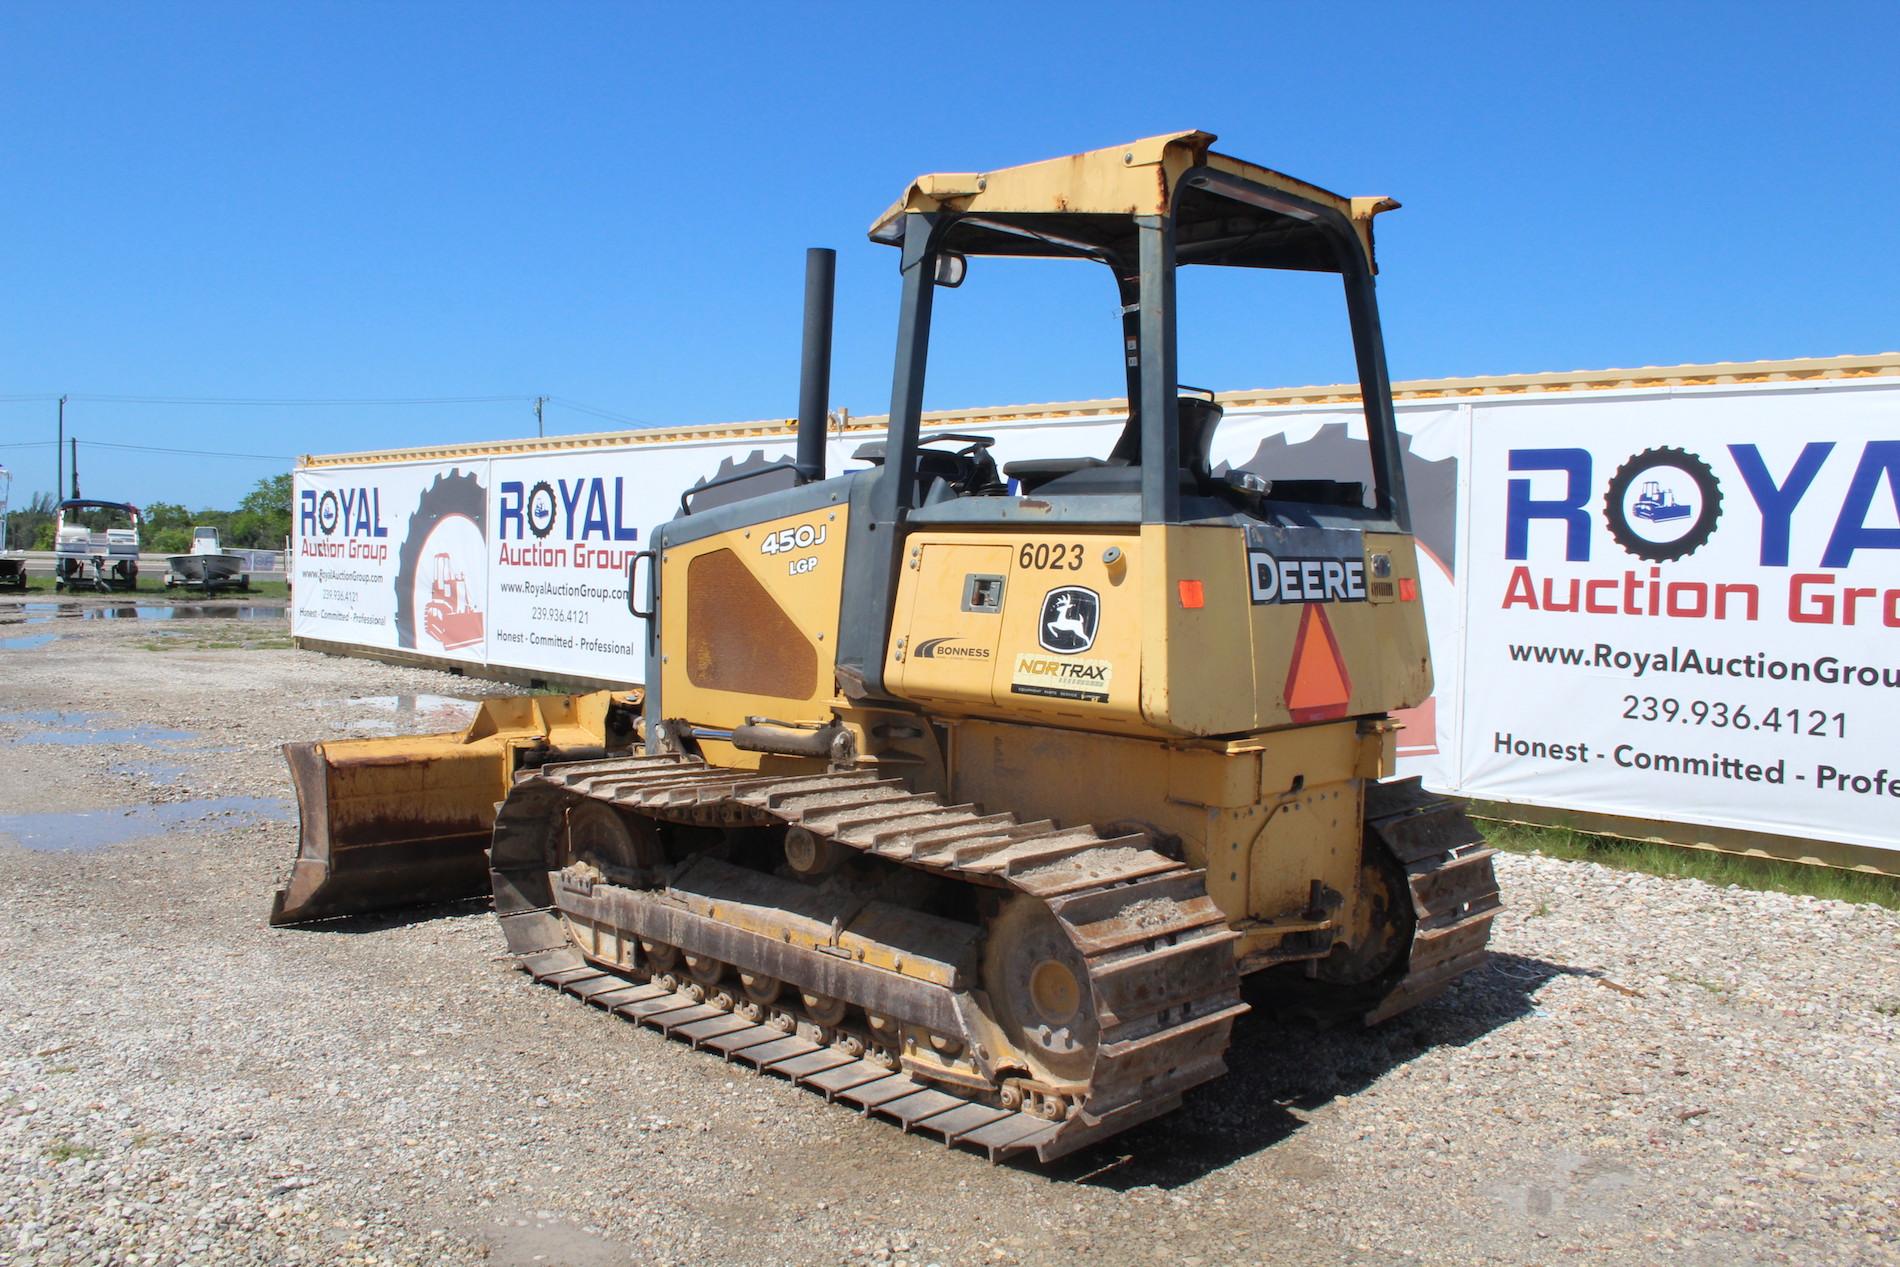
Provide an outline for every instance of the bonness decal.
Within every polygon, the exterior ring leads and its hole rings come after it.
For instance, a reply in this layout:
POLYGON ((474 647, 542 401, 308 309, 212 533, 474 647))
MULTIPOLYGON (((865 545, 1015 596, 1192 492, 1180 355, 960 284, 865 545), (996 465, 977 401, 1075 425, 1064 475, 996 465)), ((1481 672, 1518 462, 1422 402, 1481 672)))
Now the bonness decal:
POLYGON ((957 645, 956 636, 928 639, 918 644, 913 654, 915 658, 933 658, 987 660, 992 658, 991 649, 983 646, 957 645))

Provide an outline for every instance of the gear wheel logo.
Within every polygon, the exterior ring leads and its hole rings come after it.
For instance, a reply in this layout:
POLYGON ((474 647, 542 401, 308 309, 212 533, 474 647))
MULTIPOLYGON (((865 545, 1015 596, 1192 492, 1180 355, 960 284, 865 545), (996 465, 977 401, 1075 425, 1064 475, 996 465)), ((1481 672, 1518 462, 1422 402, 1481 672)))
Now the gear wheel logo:
POLYGON ((1677 447, 1650 448, 1624 462, 1609 480, 1602 509, 1608 532, 1627 553, 1649 562, 1670 562, 1692 554, 1710 539, 1720 519, 1723 499, 1720 485, 1710 465, 1698 455, 1677 447))
POLYGON ((546 539, 551 533, 555 525, 557 510, 556 495, 549 481, 541 480, 535 483, 526 498, 525 513, 527 526, 537 539, 546 539))

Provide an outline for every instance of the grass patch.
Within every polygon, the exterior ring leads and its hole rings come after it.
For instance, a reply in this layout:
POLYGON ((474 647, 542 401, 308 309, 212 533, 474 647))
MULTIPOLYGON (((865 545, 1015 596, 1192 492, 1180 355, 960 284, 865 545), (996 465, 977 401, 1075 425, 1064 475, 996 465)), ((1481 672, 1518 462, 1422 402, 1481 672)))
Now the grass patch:
POLYGON ((45 1149, 46 1156, 56 1164, 74 1160, 89 1160, 100 1155, 98 1149, 61 1139, 52 1141, 45 1149))
POLYGON ((1716 886, 1735 885, 1750 889, 1819 897, 1854 903, 1870 903, 1900 911, 1900 880, 1884 876, 1596 835, 1564 828, 1481 821, 1480 826, 1492 847, 1514 853, 1537 854, 1574 861, 1586 861, 1657 876, 1694 878, 1716 886))

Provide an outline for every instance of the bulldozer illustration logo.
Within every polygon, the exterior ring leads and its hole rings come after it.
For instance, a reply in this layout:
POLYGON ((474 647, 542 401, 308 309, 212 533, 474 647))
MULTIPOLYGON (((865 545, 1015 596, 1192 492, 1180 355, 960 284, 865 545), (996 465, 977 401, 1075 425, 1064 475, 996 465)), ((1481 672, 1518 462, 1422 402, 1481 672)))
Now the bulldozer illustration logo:
POLYGON ((1099 618, 1099 597, 1093 590, 1078 586, 1066 586, 1049 591, 1043 602, 1039 623, 1039 643, 1046 650, 1059 654, 1075 654, 1088 650, 1095 640, 1099 618))
POLYGON ((396 604, 395 623, 399 648, 452 651, 481 646, 486 626, 475 599, 485 594, 487 491, 475 472, 452 469, 435 478, 420 496, 402 540, 394 582, 396 604))
POLYGON ((441 552, 434 556, 431 596, 424 613, 425 633, 448 649, 458 649, 481 642, 484 635, 483 613, 472 604, 466 574, 455 567, 449 553, 441 552))
POLYGON ((1667 562, 1684 558, 1705 544, 1714 532, 1722 510, 1722 492, 1711 466, 1700 456, 1677 447, 1657 447, 1634 456, 1617 469, 1606 489, 1603 506, 1605 524, 1614 540, 1629 554, 1649 562, 1667 562))

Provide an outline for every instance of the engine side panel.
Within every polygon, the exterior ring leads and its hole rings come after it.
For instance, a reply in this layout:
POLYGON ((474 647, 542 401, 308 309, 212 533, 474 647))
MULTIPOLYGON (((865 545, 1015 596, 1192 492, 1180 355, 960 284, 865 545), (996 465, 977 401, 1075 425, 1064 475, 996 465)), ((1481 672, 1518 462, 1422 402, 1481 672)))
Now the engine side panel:
POLYGON ((788 723, 821 723, 831 720, 848 514, 845 504, 829 505, 663 547, 660 559, 660 698, 666 716, 689 719, 699 729, 709 757, 726 765, 757 766, 759 755, 736 751, 718 734, 757 716, 788 723))

